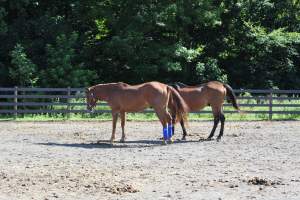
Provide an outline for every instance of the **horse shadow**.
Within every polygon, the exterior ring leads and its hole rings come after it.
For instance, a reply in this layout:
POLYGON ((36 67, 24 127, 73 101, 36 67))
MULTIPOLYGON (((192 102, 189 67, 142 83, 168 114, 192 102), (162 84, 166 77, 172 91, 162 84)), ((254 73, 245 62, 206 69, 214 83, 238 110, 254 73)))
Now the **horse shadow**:
POLYGON ((97 149, 95 148, 102 149, 111 149, 132 148, 142 148, 161 147, 171 145, 181 144, 186 143, 195 143, 200 141, 196 140, 198 141, 193 140, 189 141, 183 140, 176 140, 171 144, 163 145, 162 141, 160 140, 133 140, 127 141, 123 143, 119 142, 114 142, 116 143, 112 144, 107 140, 101 140, 97 142, 85 143, 58 143, 54 142, 38 143, 35 144, 39 145, 49 146, 64 147, 76 148, 93 149, 97 149))

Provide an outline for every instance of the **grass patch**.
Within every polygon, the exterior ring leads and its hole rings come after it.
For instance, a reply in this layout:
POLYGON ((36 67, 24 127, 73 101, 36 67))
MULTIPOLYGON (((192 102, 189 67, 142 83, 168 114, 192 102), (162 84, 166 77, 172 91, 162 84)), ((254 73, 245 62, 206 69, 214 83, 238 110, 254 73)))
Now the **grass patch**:
MULTIPOLYGON (((111 113, 92 114, 88 113, 74 114, 62 114, 50 113, 48 114, 23 114, 14 119, 13 115, 0 115, 0 121, 6 120, 25 121, 61 121, 65 120, 80 121, 84 120, 91 121, 103 121, 112 120, 111 113)), ((232 113, 226 113, 226 111, 234 111, 234 108, 231 106, 225 106, 224 108, 226 120, 239 121, 267 120, 269 119, 269 113, 264 113, 260 114, 256 113, 255 114, 251 113, 240 114, 236 112, 231 114, 232 113)), ((300 111, 300 99, 286 100, 275 100, 274 98, 273 104, 278 106, 271 108, 275 111, 300 111), (286 104, 291 105, 295 105, 295 107, 289 107, 285 106, 286 104)), ((249 99, 241 100, 237 100, 239 104, 253 104, 256 106, 245 106, 241 107, 242 110, 247 111, 263 111, 268 112, 269 110, 268 104, 270 100, 261 100, 257 101, 254 99, 249 99)), ((155 113, 127 113, 127 121, 154 121, 158 120, 155 113)), ((210 107, 206 107, 202 110, 209 113, 195 113, 189 114, 189 120, 212 120, 213 118, 210 107)), ((79 98, 77 99, 73 99, 69 102, 71 103, 70 110, 86 110, 85 99, 79 98)), ((272 117, 273 120, 300 120, 300 114, 273 114, 272 117)), ((105 105, 104 106, 103 102, 98 104, 95 110, 110 110, 109 106, 105 105)), ((46 109, 52 110, 56 110, 67 109, 66 105, 62 106, 56 105, 46 109)), ((19 109, 39 109, 39 107, 21 107, 20 105, 19 109)), ((242 96, 252 96, 247 93, 242 96)))

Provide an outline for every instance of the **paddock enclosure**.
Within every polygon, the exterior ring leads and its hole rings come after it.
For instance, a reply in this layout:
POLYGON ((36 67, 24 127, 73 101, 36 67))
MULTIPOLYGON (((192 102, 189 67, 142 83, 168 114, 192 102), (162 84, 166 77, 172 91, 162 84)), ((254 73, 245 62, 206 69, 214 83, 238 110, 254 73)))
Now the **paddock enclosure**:
MULTIPOLYGON (((81 88, 20 88, 16 87, 12 88, 4 88, 0 87, 0 114, 4 116, 9 116, 13 115, 16 118, 25 114, 62 114, 69 117, 72 114, 80 114, 84 117, 84 113, 87 113, 84 93, 85 89, 81 88)), ((259 115, 259 118, 272 120, 273 115, 288 116, 288 119, 294 119, 298 117, 300 113, 300 99, 299 101, 300 90, 281 90, 271 89, 267 90, 255 89, 235 89, 234 91, 237 95, 238 103, 242 110, 247 112, 247 115, 251 114, 254 115, 259 115)), ((110 113, 111 111, 106 102, 98 103, 97 110, 94 112, 98 114, 105 113, 110 113)), ((236 113, 236 111, 232 109, 232 104, 227 102, 224 106, 224 113, 236 113)), ((205 109, 195 113, 211 113, 211 109, 205 109)), ((153 113, 153 109, 147 109, 142 112, 145 113, 153 113)))
MULTIPOLYGON (((175 143, 168 145, 161 145, 161 127, 158 121, 150 122, 127 122, 126 131, 128 139, 126 143, 117 143, 112 146, 108 142, 111 132, 111 121, 103 122, 76 121, 54 122, 24 122, 0 121, 0 199, 169 199, 291 199, 300 199, 300 121, 263 121, 239 122, 227 121, 225 129, 224 137, 220 142, 212 141, 199 141, 199 138, 206 138, 212 126, 212 121, 189 122, 187 141, 180 141, 181 135, 180 126, 176 126, 175 143)), ((116 139, 120 139, 121 135, 120 123, 118 123, 116 139)))

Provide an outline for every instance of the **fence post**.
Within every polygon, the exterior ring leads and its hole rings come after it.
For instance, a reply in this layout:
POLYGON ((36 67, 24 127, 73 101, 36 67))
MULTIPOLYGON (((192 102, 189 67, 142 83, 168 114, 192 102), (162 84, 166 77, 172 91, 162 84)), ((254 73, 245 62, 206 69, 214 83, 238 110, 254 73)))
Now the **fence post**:
POLYGON ((17 119, 18 111, 18 105, 17 107, 18 99, 18 88, 16 85, 14 88, 14 119, 17 119))
POLYGON ((71 94, 71 89, 69 86, 67 89, 67 96, 68 94, 67 103, 67 117, 69 120, 70 116, 70 101, 69 97, 71 94))
POLYGON ((269 102, 269 120, 272 120, 272 114, 273 100, 273 91, 272 93, 273 90, 270 91, 269 102))

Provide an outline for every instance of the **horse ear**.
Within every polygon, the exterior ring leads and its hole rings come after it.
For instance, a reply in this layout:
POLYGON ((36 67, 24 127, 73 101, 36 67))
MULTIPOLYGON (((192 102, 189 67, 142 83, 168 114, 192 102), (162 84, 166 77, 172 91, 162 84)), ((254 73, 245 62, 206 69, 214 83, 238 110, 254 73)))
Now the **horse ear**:
POLYGON ((87 93, 90 91, 89 88, 86 88, 85 91, 87 93))

